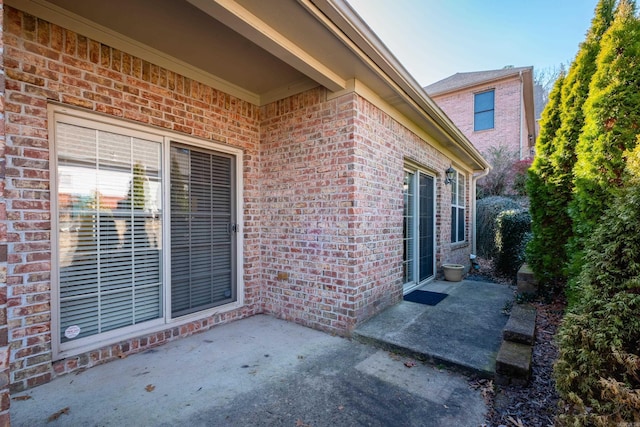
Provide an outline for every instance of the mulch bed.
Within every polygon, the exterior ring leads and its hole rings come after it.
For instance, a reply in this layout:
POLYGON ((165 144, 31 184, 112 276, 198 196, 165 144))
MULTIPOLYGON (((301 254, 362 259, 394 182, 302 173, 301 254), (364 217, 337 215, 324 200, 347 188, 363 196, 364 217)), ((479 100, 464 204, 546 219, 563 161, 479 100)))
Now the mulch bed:
MULTIPOLYGON (((537 308, 536 329, 536 341, 533 348, 532 376, 528 386, 497 386, 490 380, 477 380, 471 382, 471 386, 481 391, 489 408, 489 412, 487 416, 487 427, 548 427, 554 425, 554 419, 558 412, 558 397, 553 376, 553 366, 558 356, 558 349, 555 339, 556 332, 561 323, 566 305, 566 301, 562 297, 558 297, 549 302, 538 301, 530 303, 537 308)), ((480 272, 474 272, 472 279, 489 281, 507 284, 513 284, 513 280, 496 277, 490 260, 479 258, 480 272)))
POLYGON ((555 382, 553 376, 553 365, 558 356, 558 349, 554 339, 557 330, 561 322, 566 304, 563 299, 559 298, 549 303, 536 302, 532 303, 537 309, 536 332, 536 342, 533 349, 532 379, 527 387, 512 386, 493 386, 492 381, 478 382, 471 385, 481 388, 489 406, 490 410, 487 418, 488 426, 495 427, 501 426, 532 427, 546 427, 554 425, 554 419, 557 413, 558 394, 555 389, 555 382))

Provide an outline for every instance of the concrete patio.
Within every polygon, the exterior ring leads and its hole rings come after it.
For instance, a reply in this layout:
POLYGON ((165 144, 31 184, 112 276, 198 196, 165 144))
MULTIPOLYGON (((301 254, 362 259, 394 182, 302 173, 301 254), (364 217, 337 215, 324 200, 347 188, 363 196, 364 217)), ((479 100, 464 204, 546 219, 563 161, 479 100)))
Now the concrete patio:
POLYGON ((508 285, 468 280, 457 282, 435 281, 418 289, 448 294, 446 298, 434 306, 403 301, 381 313, 356 329, 353 338, 390 350, 399 352, 434 364, 456 369, 468 374, 489 378, 493 378, 495 371, 495 360, 502 341, 502 331, 508 320, 508 315, 504 312, 514 300, 514 289, 508 285))
POLYGON ((354 335, 377 346, 333 336, 268 316, 260 315, 215 328, 124 359, 58 378, 49 383, 12 396, 11 417, 13 426, 110 426, 114 425, 161 426, 183 425, 196 426, 378 426, 396 425, 417 426, 477 426, 483 424, 487 408, 479 391, 471 388, 467 377, 457 370, 489 376, 495 361, 501 331, 508 318, 501 311, 514 294, 508 286, 468 281, 458 283, 434 282, 427 289, 450 294, 435 307, 403 301, 360 327, 354 335), (414 358, 431 361, 437 365, 418 363, 414 358), (441 369, 446 365, 457 369, 441 369))

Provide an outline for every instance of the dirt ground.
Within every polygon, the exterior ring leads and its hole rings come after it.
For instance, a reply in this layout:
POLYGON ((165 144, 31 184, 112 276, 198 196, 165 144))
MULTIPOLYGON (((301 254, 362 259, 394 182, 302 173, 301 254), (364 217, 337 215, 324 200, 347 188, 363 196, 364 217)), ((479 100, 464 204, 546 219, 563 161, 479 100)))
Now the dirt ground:
MULTIPOLYGON (((558 356, 558 349, 555 339, 556 332, 562 320, 566 304, 563 298, 558 297, 550 301, 538 301, 530 303, 537 308, 536 331, 536 340, 533 350, 532 378, 528 386, 496 386, 489 380, 478 380, 471 383, 472 388, 480 389, 490 409, 487 421, 487 427, 548 427, 554 425, 554 419, 557 414, 558 395, 555 388, 555 381, 553 377, 553 366, 558 356)), ((495 276, 492 268, 491 261, 479 258, 480 270, 470 275, 472 279, 476 276, 478 280, 489 280, 495 282, 512 284, 512 280, 495 276)))

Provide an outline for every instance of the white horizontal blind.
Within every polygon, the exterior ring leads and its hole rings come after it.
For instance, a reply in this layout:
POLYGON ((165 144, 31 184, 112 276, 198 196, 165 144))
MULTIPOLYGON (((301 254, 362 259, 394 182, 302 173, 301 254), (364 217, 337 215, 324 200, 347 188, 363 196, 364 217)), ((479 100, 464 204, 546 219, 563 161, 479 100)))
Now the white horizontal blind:
POLYGON ((61 342, 80 339, 123 327, 162 317, 162 290, 161 259, 162 246, 161 199, 161 143, 136 137, 59 121, 56 125, 58 232, 60 327, 61 342))
POLYGON ((202 151, 172 143, 170 156, 171 164, 171 311, 174 317, 235 301, 236 293, 233 264, 234 233, 232 229, 233 205, 233 160, 231 156, 202 151))
POLYGON ((466 193, 465 186, 465 176, 458 171, 458 199, 457 206, 458 204, 457 225, 457 241, 461 242, 465 240, 465 197, 466 193))
POLYGON ((460 172, 456 171, 454 175, 454 178, 451 184, 452 195, 451 210, 451 242, 461 242, 465 240, 465 198, 466 194, 465 189, 465 177, 460 172))

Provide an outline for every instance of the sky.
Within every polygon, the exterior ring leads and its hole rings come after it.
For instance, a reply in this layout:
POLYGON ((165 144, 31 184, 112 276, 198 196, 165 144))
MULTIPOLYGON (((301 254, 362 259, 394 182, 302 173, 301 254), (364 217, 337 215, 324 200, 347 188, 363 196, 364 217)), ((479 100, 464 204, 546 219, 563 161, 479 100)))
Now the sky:
POLYGON ((346 0, 350 4, 421 86, 426 86, 456 73, 497 69, 507 66, 534 66, 534 71, 552 71, 562 64, 569 65, 574 58, 590 26, 597 0, 346 0))

